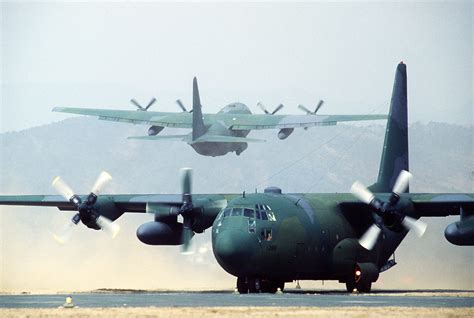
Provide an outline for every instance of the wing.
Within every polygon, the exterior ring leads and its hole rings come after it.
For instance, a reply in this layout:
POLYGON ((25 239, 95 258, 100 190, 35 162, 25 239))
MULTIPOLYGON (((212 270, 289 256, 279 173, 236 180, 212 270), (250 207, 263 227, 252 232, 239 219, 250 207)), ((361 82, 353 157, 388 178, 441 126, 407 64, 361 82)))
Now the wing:
POLYGON ((127 137, 127 139, 144 140, 152 140, 157 141, 161 140, 163 141, 170 140, 174 140, 187 141, 188 138, 189 140, 189 135, 156 135, 154 136, 133 136, 127 137))
POLYGON ((190 142, 192 144, 207 142, 220 143, 239 143, 258 142, 265 142, 265 140, 261 139, 255 139, 243 137, 226 136, 218 135, 204 135, 195 140, 190 142))
MULTIPOLYGON (((413 205, 413 211, 411 213, 419 217, 441 217, 460 214, 461 210, 468 212, 474 212, 474 194, 466 193, 459 194, 453 193, 406 193, 401 195, 402 198, 409 199, 413 205)), ((372 210, 370 206, 358 200, 352 200, 351 199, 342 201, 339 205, 342 211, 346 211, 350 214, 353 214, 353 211, 362 211, 365 213, 371 213, 372 210)), ((382 194, 376 194, 376 196, 387 201, 390 195, 391 194, 384 193, 382 194)))
MULTIPOLYGON (((216 114, 203 114, 204 125, 209 126, 216 122, 221 122, 225 126, 232 130, 248 130, 271 129, 294 128, 305 128, 319 126, 335 125, 339 122, 356 121, 379 120, 386 119, 388 115, 279 115, 218 113, 216 114)), ((97 117, 102 120, 121 122, 136 124, 144 124, 176 128, 192 128, 192 114, 185 112, 176 113, 168 112, 136 111, 114 110, 100 109, 56 107, 52 111, 67 113, 84 115, 97 117)))
POLYGON ((429 217, 440 217, 452 215, 459 215, 462 210, 474 212, 474 194, 463 194, 448 193, 444 194, 408 194, 414 206, 416 212, 421 218, 422 216, 429 217))
MULTIPOLYGON (((104 195, 100 198, 106 198, 112 201, 117 209, 122 212, 128 212, 145 213, 147 204, 162 205, 166 207, 176 206, 182 204, 180 195, 104 195)), ((33 206, 56 207, 60 210, 71 211, 75 210, 74 204, 66 200, 62 196, 54 195, 16 195, 14 196, 0 196, 0 205, 29 206, 33 206)), ((85 200, 86 196, 81 194, 81 199, 85 200)))
POLYGON ((52 111, 97 117, 101 120, 120 122, 135 124, 142 124, 155 125, 164 127, 185 128, 192 128, 192 115, 186 112, 179 113, 165 112, 139 111, 116 110, 104 109, 73 108, 64 107, 55 107, 52 111))
MULTIPOLYGON (((167 211, 172 207, 178 207, 182 205, 182 194, 124 194, 122 195, 101 195, 98 202, 100 205, 101 200, 107 200, 113 203, 115 208, 121 213, 157 213, 164 209, 167 211)), ((73 204, 62 197, 57 195, 14 195, 10 196, 0 196, 0 205, 21 206, 57 207, 59 210, 68 211, 76 210, 73 204)), ((195 206, 204 208, 215 207, 224 207, 228 200, 238 195, 234 194, 195 194, 193 197, 193 202, 195 206)), ((79 195, 84 201, 87 195, 79 195)))
MULTIPOLYGON (((268 115, 254 114, 236 115, 238 114, 232 116, 232 118, 225 118, 225 123, 233 130, 248 130, 271 129, 296 128, 305 128, 319 126, 335 125, 339 122, 357 121, 378 120, 387 119, 387 115, 268 115)), ((220 114, 216 114, 217 117, 220 114)))

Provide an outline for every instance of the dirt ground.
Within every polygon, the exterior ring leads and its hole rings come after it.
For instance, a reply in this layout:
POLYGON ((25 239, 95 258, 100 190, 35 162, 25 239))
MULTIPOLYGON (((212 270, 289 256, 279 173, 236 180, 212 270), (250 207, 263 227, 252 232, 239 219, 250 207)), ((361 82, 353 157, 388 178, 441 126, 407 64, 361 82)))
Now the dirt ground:
POLYGON ((418 308, 396 307, 371 307, 322 308, 312 307, 196 307, 175 308, 165 307, 147 307, 145 308, 98 308, 50 309, 0 309, 0 317, 5 318, 21 317, 22 318, 40 318, 59 317, 72 318, 95 317, 115 317, 119 318, 124 317, 130 318, 173 317, 219 317, 228 318, 248 316, 255 318, 284 317, 344 317, 342 318, 399 317, 407 318, 414 317, 418 318, 429 317, 474 317, 474 308, 418 308))

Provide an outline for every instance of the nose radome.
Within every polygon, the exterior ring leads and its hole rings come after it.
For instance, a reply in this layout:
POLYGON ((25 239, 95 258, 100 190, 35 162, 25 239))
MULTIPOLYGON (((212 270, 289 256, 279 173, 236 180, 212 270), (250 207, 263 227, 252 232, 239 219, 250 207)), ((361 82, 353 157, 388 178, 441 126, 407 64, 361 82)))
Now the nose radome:
POLYGON ((247 264, 252 254, 252 250, 253 248, 249 234, 242 231, 234 230, 227 230, 222 232, 215 238, 214 251, 216 258, 222 263, 230 267, 241 267, 247 264))

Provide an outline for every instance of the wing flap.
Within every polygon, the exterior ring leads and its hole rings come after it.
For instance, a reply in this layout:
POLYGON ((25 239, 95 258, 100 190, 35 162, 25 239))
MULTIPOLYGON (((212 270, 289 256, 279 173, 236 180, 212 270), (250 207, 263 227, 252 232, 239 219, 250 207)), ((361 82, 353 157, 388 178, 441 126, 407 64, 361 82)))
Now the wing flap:
POLYGON ((265 142, 265 140, 261 139, 255 139, 243 137, 226 136, 208 135, 204 135, 193 141, 192 142, 193 144, 198 143, 208 142, 221 143, 239 143, 258 142, 265 142))
POLYGON ((265 115, 257 115, 254 114, 250 115, 245 115, 235 116, 229 124, 229 127, 233 130, 251 130, 272 129, 295 128, 306 128, 320 126, 330 126, 335 125, 339 122, 359 121, 376 120, 380 120, 387 119, 388 115, 308 115, 275 115, 271 116, 265 115))
POLYGON ((138 140, 153 140, 157 141, 172 140, 177 140, 186 141, 189 136, 190 135, 158 135, 154 136, 133 136, 127 137, 127 139, 138 140))

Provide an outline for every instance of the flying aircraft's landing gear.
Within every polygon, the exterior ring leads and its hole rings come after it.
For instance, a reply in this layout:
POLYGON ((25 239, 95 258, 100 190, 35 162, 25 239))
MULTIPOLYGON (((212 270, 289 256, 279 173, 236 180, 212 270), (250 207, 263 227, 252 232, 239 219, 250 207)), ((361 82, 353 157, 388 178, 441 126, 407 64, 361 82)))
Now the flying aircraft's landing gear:
POLYGON ((278 282, 274 281, 262 280, 258 278, 249 278, 239 277, 237 280, 237 289, 240 294, 253 293, 276 293, 279 288, 282 292, 284 289, 284 282, 278 282))

